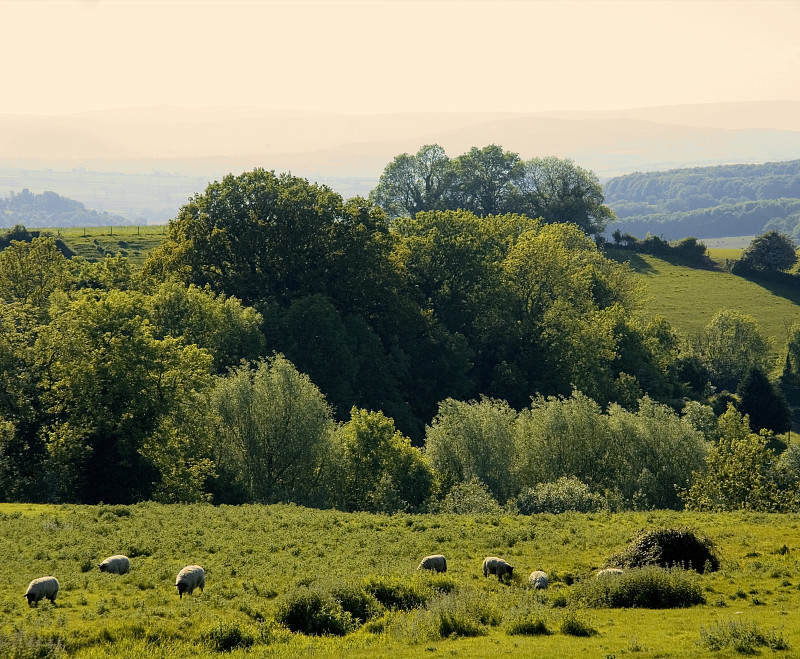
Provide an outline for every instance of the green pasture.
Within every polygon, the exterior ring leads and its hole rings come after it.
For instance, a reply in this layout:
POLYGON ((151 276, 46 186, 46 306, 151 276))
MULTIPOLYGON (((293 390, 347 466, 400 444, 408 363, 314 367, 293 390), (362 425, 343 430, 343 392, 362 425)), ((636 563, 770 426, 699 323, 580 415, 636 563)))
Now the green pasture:
POLYGON ((163 505, 144 503, 131 506, 41 506, 0 504, 0 655, 34 657, 308 657, 346 656, 351 657, 523 656, 538 657, 738 657, 735 649, 714 650, 705 639, 716 634, 729 641, 737 630, 750 639, 780 640, 778 651, 758 642, 749 646, 761 655, 796 656, 800 646, 800 515, 690 514, 671 511, 523 516, 381 515, 314 510, 285 505, 257 506, 163 505), (689 575, 706 602, 686 609, 588 609, 572 597, 610 555, 623 548, 641 529, 688 527, 714 541, 721 565, 719 572, 689 575), (384 610, 346 636, 309 636, 291 632, 274 621, 283 602, 301 592, 357 588, 371 580, 409 589, 448 587, 425 604, 405 610, 384 610), (23 595, 30 579, 47 575, 57 576, 62 587, 54 605, 45 600, 29 608, 23 595), (173 582, 182 566, 195 563, 206 569, 206 591, 179 599, 173 582), (482 575, 481 562, 486 555, 499 555, 515 566, 516 576, 508 585, 482 575), (131 556, 131 573, 122 576, 99 573, 99 560, 117 552, 131 556), (415 572, 421 556, 442 552, 448 557, 448 573, 438 576, 415 572), (510 635, 511 623, 527 615, 541 621, 545 634, 510 635), (550 588, 537 594, 526 588, 527 575, 537 568, 549 573, 550 588), (431 622, 446 618, 461 623, 444 636, 431 622), (221 655, 220 638, 231 643, 233 650, 221 655), (591 636, 571 635, 576 627, 591 636), (478 635, 465 637, 467 627, 478 635))
POLYGON ((800 321, 800 290, 774 284, 760 284, 720 270, 705 270, 676 265, 649 255, 624 253, 624 257, 636 272, 643 277, 647 285, 646 309, 651 316, 663 316, 676 328, 691 338, 698 336, 716 312, 722 309, 735 309, 753 316, 758 322, 765 336, 770 337, 777 356, 781 356, 786 343, 787 331, 792 324, 800 321))
POLYGON ((76 254, 92 261, 104 258, 106 255, 115 256, 119 254, 126 257, 136 265, 142 265, 149 251, 161 243, 166 235, 167 225, 126 225, 124 226, 92 227, 71 227, 47 229, 42 230, 55 238, 60 239, 76 254))

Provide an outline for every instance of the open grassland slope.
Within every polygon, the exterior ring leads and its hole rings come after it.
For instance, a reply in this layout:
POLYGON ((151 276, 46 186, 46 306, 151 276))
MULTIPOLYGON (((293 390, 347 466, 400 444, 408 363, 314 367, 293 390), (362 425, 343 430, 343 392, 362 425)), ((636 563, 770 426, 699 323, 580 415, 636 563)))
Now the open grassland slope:
MULTIPOLYGON (((129 506, 52 506, 0 505, 0 655, 50 657, 212 657, 227 649, 235 657, 302 657, 306 656, 395 657, 575 656, 718 657, 713 648, 743 634, 756 652, 773 647, 788 657, 800 647, 800 517, 757 514, 610 513, 525 516, 378 515, 312 510, 291 506, 142 505, 129 506), (662 609, 593 608, 574 596, 611 555, 627 545, 640 528, 688 527, 712 540, 721 562, 720 571, 685 577, 705 602, 699 605, 662 609), (346 635, 319 637, 290 632, 275 621, 289 605, 319 597, 329 603, 332 592, 353 612, 346 635), (31 578, 56 575, 62 586, 54 605, 46 601, 29 608, 23 595, 31 578), (202 564, 206 573, 206 590, 179 599, 174 583, 178 571, 187 564, 202 564), (481 573, 484 556, 500 556, 516 567, 509 585, 481 573), (105 556, 126 553, 131 559, 131 572, 122 576, 102 573, 96 567, 105 556), (449 569, 445 575, 417 574, 416 567, 423 555, 445 553, 449 569), (541 593, 528 590, 527 575, 540 568, 549 574, 550 587, 541 593)), ((330 608, 316 611, 328 620, 342 613, 330 608)))
MULTIPOLYGON (((784 350, 789 327, 800 320, 800 290, 772 283, 759 283, 719 270, 705 270, 676 265, 653 256, 616 251, 613 258, 628 261, 633 269, 642 276, 647 284, 648 298, 645 305, 649 315, 665 317, 673 326, 691 338, 698 336, 716 312, 722 309, 734 309, 753 316, 758 322, 765 336, 770 337, 778 354, 784 350)), ((734 252, 711 253, 713 260, 736 257, 734 252)))

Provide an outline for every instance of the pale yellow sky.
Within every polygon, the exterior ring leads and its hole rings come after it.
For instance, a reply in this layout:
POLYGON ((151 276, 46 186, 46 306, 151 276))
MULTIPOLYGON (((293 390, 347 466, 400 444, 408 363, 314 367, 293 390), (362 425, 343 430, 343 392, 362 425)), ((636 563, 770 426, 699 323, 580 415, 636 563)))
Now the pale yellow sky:
POLYGON ((512 1, 317 0, 284 1, 159 0, 0 0, 0 113, 52 114, 159 104, 191 106, 236 105, 346 112, 598 110, 706 102, 800 99, 800 0, 769 1, 653 0, 512 1))

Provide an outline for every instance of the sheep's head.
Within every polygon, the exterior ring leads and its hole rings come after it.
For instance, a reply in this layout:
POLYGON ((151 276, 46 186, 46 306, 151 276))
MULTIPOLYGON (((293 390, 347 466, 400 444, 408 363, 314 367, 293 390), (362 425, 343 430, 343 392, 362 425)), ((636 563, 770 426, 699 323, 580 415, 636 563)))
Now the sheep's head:
POLYGON ((36 595, 33 593, 26 593, 25 596, 27 598, 29 607, 30 606, 38 601, 37 600, 36 595))
POLYGON ((184 593, 188 591, 188 586, 187 584, 183 582, 178 582, 176 586, 178 590, 180 598, 181 598, 184 593))

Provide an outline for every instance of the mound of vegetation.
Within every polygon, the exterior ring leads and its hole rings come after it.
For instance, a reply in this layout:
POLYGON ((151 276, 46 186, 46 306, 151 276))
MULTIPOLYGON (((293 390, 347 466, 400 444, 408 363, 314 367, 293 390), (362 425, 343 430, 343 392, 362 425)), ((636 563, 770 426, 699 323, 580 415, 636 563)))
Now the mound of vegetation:
POLYGON ((685 571, 677 568, 667 569, 652 566, 629 571, 617 577, 587 580, 576 586, 576 599, 588 606, 602 608, 649 608, 656 609, 688 607, 704 603, 704 598, 698 584, 688 576, 685 571))
POLYGON ((131 224, 132 222, 121 216, 88 209, 81 202, 61 196, 54 192, 47 191, 40 194, 32 193, 26 188, 19 193, 11 192, 8 197, 0 198, 0 226, 10 227, 19 224, 42 227, 93 226, 101 226, 131 224))
POLYGON ((628 568, 638 568, 655 565, 666 568, 675 567, 694 570, 700 573, 719 570, 719 560, 713 551, 713 543, 708 538, 700 538, 692 530, 681 528, 662 528, 649 531, 643 531, 625 548, 607 559, 607 565, 628 568))

